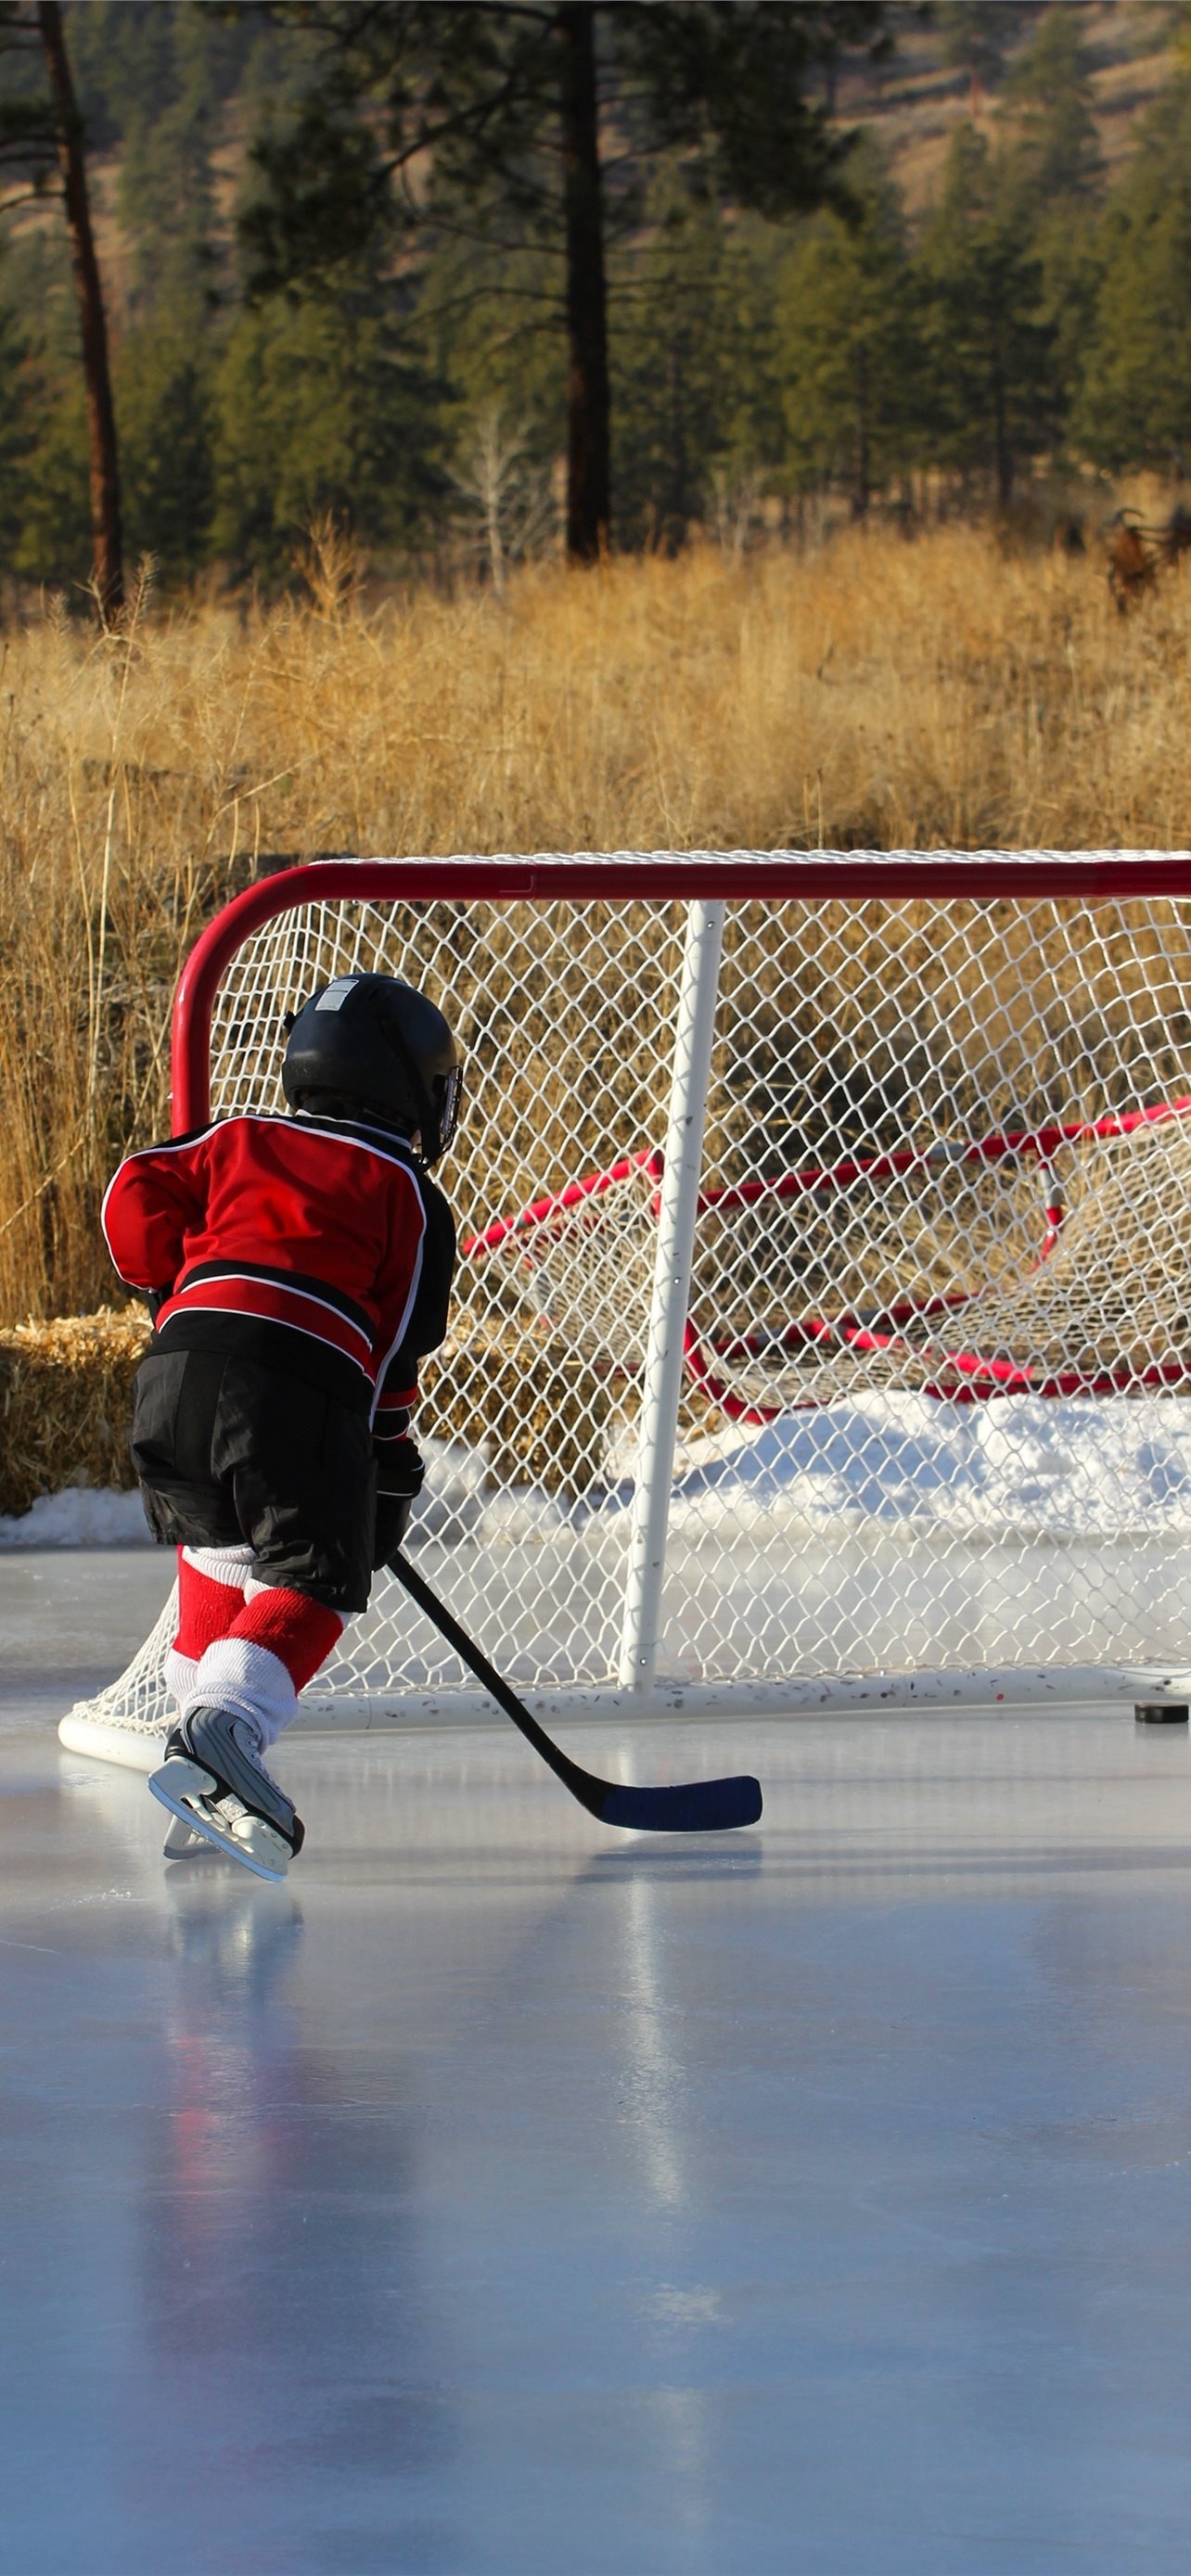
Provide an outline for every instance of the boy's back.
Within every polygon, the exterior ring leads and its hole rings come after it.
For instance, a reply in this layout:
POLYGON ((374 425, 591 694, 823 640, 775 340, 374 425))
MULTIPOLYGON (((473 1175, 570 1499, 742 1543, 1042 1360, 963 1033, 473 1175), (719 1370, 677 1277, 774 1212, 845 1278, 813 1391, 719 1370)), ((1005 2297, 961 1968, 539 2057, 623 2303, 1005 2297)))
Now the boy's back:
POLYGON ((120 1276, 157 1298, 157 1344, 163 1349, 218 1347, 246 1356, 273 1355, 279 1364, 358 1400, 361 1377, 371 1399, 396 1353, 409 1344, 411 1361, 438 1345, 445 1330, 455 1235, 445 1200, 402 1138, 358 1123, 300 1112, 292 1118, 247 1113, 132 1156, 118 1170, 105 1198, 102 1223, 120 1276), (286 1339, 261 1334, 261 1326, 281 1327, 286 1339))

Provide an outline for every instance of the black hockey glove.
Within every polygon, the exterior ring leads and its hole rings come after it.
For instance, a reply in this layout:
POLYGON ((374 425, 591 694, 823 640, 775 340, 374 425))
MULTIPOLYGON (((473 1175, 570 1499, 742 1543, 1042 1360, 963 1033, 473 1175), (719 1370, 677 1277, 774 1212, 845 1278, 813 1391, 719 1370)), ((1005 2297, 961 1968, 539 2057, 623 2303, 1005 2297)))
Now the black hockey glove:
POLYGON ((155 1327, 160 1309, 173 1296, 173 1282, 158 1288, 144 1292, 145 1299, 151 1322, 155 1327))
POLYGON ((373 1558, 374 1571, 386 1566, 404 1542, 415 1502, 424 1482, 425 1470, 424 1463, 413 1442, 405 1437, 385 1443, 385 1455, 377 1464, 383 1489, 377 1493, 373 1558))

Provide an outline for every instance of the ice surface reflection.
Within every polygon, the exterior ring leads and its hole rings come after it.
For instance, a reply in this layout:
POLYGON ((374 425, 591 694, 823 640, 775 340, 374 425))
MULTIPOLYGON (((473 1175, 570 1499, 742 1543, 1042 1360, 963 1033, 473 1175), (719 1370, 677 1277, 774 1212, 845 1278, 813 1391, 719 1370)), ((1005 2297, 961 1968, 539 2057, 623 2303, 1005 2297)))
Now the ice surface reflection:
POLYGON ((609 1840, 502 1729, 285 1747, 311 1839, 287 1889, 245 1884, 214 1856, 163 1871, 159 1816, 140 1780, 63 1755, 14 1708, 0 1739, 0 2570, 10 2576, 721 2576, 894 2576, 1048 2576, 1181 2567, 1191 2498, 1182 2395, 1191 2365, 1191 1749, 1185 1732, 1137 1733, 1124 1711, 573 1730, 577 1757, 641 1776, 754 1762, 767 1787, 764 1831, 721 1844, 609 1840))

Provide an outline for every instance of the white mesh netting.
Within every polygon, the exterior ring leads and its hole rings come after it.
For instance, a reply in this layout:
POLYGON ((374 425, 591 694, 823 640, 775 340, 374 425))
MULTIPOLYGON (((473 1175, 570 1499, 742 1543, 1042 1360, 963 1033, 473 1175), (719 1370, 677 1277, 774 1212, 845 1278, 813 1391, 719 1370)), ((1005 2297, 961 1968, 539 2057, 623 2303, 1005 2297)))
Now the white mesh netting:
MULTIPOLYGON (((995 1137, 980 1147, 928 1149, 903 1169, 907 1157, 850 1159, 840 1173, 707 1193, 702 1201, 686 1338, 689 1371, 731 1418, 762 1418, 877 1387, 970 1399, 991 1393, 1104 1394, 1179 1381, 1188 1362, 1183 1265, 1191 1186, 1191 1100, 1127 1119, 1031 1137, 995 1137), (1143 1236, 1152 1257, 1139 1265, 1135 1253, 1143 1236)), ((582 1349, 641 1366, 657 1214, 657 1176, 649 1165, 615 1170, 599 1193, 527 1211, 512 1229, 492 1228, 491 1252, 538 1314, 582 1349)))
MULTIPOLYGON (((1186 1661, 1191 1539, 1191 1349, 1186 1265, 1191 1231, 1191 901, 887 901, 733 902, 727 911, 668 1548, 660 1670, 674 1681, 730 1683, 853 1670, 1186 1661)), ((425 1368, 420 1426, 432 1464, 418 1542, 429 1577, 486 1650, 522 1687, 605 1686, 620 1662, 629 1510, 686 904, 639 901, 305 905, 251 938, 224 979, 211 1038, 213 1110, 278 1105, 283 1016, 331 974, 366 965, 424 985, 458 1025, 469 1063, 466 1116, 445 1181, 465 1238, 486 1238, 461 1264, 450 1344, 425 1368)), ((387 1577, 317 1689, 372 1701, 463 1679, 387 1577)), ((158 1729, 166 1619, 129 1674, 92 1708, 105 1722, 158 1729)))

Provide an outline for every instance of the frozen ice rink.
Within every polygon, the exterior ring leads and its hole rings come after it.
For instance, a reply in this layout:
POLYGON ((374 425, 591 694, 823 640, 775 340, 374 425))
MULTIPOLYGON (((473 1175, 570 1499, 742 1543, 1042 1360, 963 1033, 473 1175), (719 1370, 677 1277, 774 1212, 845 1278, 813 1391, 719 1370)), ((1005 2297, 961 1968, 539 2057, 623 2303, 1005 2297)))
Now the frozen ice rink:
POLYGON ((279 1761, 311 1837, 285 1888, 268 1888, 215 1859, 163 1867, 162 1823, 141 1779, 59 1752, 53 1719, 144 1633, 170 1568, 148 1551, 0 1556, 2 1917, 3 2576, 637 2576, 1109 2576, 1186 2568, 1191 2517, 1191 1760, 1186 1729, 1137 1730, 1123 1711, 574 1730, 567 1745, 598 1770, 646 1779, 755 1767, 768 1795, 763 1826, 725 1841, 630 1840, 591 1823, 506 1725, 288 1746, 279 1761))

